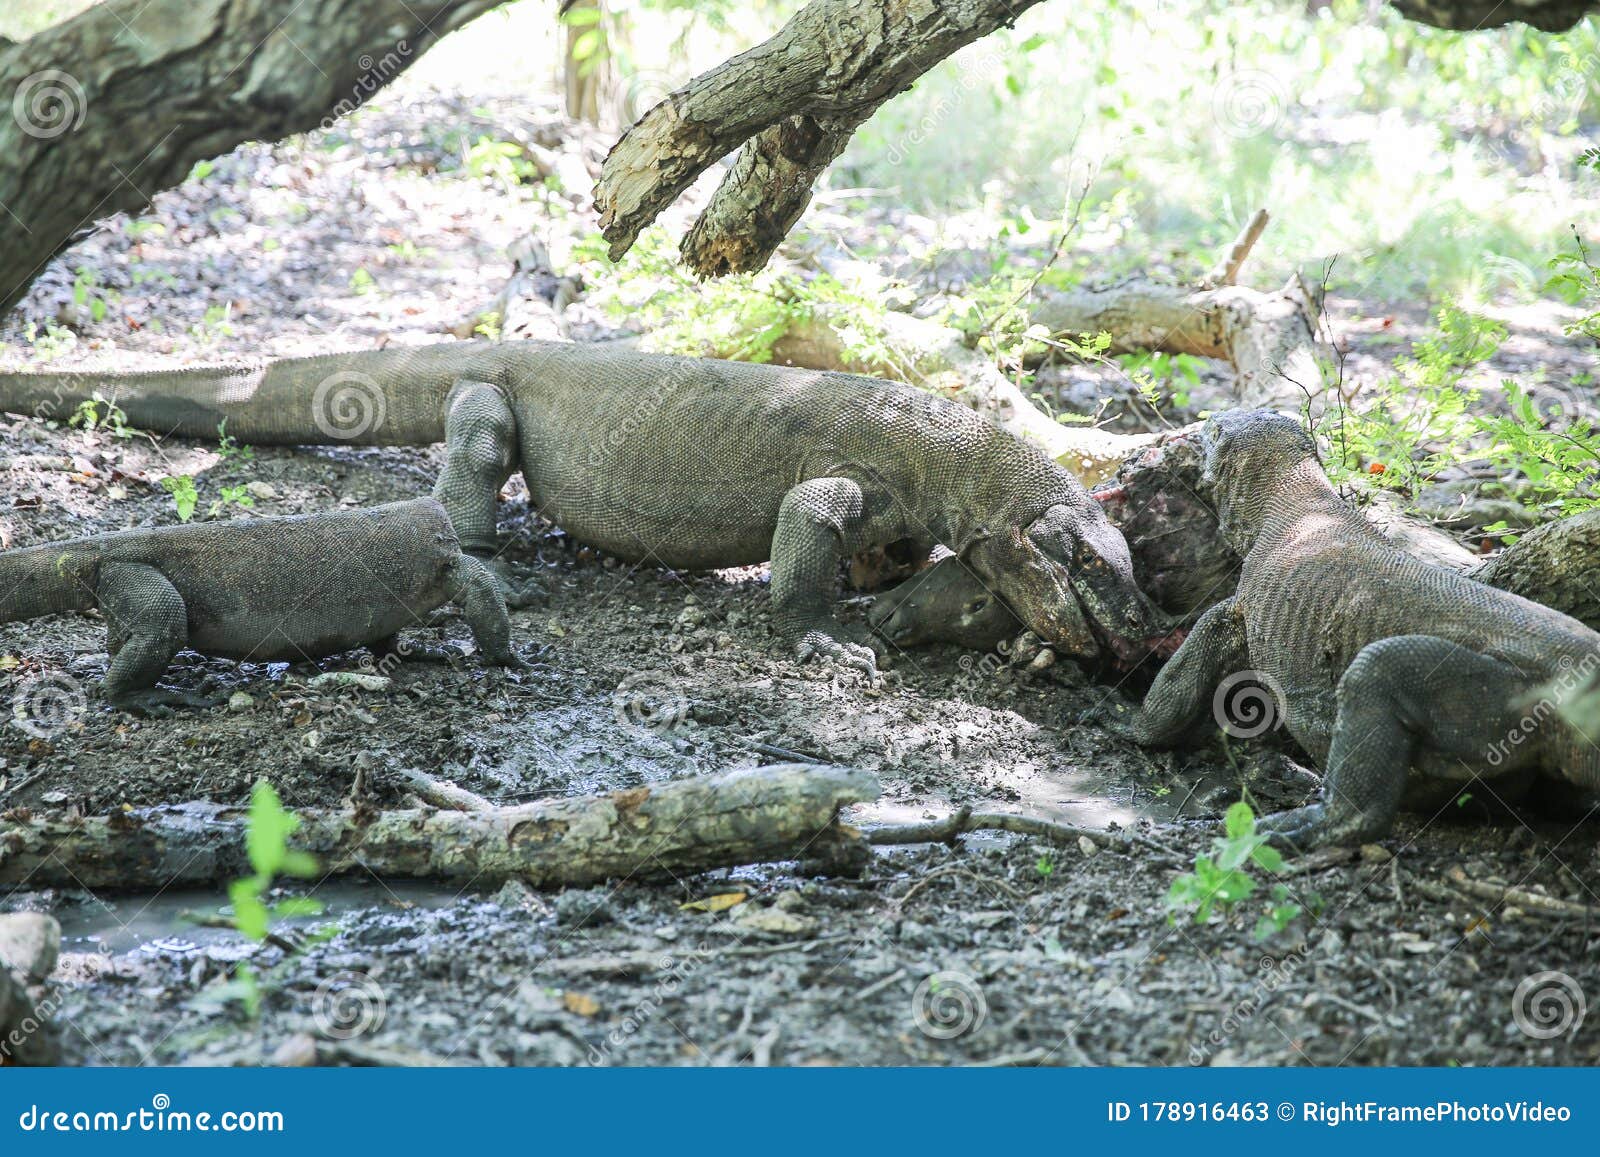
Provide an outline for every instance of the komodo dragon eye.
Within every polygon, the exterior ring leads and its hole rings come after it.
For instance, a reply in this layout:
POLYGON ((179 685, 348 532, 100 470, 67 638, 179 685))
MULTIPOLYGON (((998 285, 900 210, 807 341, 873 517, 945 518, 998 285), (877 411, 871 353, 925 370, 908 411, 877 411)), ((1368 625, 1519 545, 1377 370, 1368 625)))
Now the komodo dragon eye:
POLYGON ((980 613, 987 608, 990 602, 989 596, 985 595, 973 599, 967 603, 963 612, 970 615, 980 613))

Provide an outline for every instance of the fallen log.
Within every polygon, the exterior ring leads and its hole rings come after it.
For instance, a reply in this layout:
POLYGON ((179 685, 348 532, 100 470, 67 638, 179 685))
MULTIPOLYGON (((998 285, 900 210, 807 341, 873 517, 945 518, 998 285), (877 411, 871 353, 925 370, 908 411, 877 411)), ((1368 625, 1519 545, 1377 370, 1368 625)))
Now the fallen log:
MULTIPOLYGON (((381 877, 443 880, 492 887, 514 878, 539 889, 584 886, 619 878, 650 879, 778 860, 800 860, 837 873, 859 869, 868 854, 859 832, 838 820, 840 806, 875 799, 880 791, 874 776, 858 770, 829 765, 783 764, 647 786, 597 796, 563 799, 484 811, 418 809, 374 812, 364 808, 301 810, 293 844, 316 857, 324 873, 369 872, 381 877)), ((246 809, 196 802, 69 820, 28 815, 0 825, 0 883, 129 890, 224 884, 252 873, 246 850, 246 809)))

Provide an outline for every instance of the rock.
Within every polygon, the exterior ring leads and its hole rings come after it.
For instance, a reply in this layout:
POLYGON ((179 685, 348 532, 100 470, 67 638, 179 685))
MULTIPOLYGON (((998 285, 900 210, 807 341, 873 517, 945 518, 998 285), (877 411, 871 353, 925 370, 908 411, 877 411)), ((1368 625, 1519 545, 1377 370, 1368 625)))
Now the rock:
POLYGON ((318 1057, 316 1041, 309 1033, 300 1032, 293 1035, 285 1040, 272 1054, 269 1064, 275 1067, 312 1067, 318 1065, 318 1057))
POLYGON ((277 492, 270 484, 258 480, 247 483, 245 488, 247 493, 252 497, 259 500, 269 501, 277 498, 277 492))
POLYGON ((342 671, 321 673, 310 678, 306 683, 309 688, 321 690, 331 688, 353 688, 373 692, 386 691, 392 688, 393 682, 390 677, 360 672, 342 671))
POLYGON ((805 897, 798 891, 792 889, 782 892, 772 900, 772 907, 781 911, 792 912, 802 911, 807 905, 805 897))
POLYGON ((28 984, 44 982, 54 970, 60 953, 61 935, 59 925, 53 917, 41 913, 25 912, 0 916, 0 962, 28 984))
POLYGON ((614 916, 608 905, 609 896, 605 889, 567 889, 554 896, 553 903, 559 924, 566 926, 595 926, 613 922, 614 916))
POLYGON ((1100 849, 1096 843, 1085 836, 1080 836, 1077 841, 1081 853, 1086 856, 1091 856, 1097 853, 1100 849))
POLYGON ((1386 863, 1393 858, 1391 853, 1385 848, 1377 844, 1366 844, 1361 846, 1360 851, 1361 858, 1364 862, 1376 864, 1386 863))
POLYGON ((530 889, 520 880, 514 878, 508 880, 495 895, 492 902, 501 908, 510 911, 526 910, 534 907, 534 898, 530 889))
POLYGON ((796 936, 812 934, 818 926, 814 918, 803 916, 776 908, 760 908, 749 904, 738 907, 731 921, 740 929, 796 936))
POLYGON ((256 704, 253 697, 244 691, 236 691, 228 697, 227 708, 230 713, 242 713, 252 710, 256 704))

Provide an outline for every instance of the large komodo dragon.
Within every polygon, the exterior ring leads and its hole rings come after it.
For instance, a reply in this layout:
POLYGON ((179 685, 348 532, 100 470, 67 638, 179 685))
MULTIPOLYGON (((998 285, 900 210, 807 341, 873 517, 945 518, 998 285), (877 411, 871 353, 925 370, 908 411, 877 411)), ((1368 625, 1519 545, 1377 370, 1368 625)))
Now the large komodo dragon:
POLYGON ((1206 611, 1158 677, 1132 722, 1133 736, 1151 745, 1171 745, 1213 704, 1213 692, 1228 675, 1252 670, 1274 690, 1286 729, 1325 770, 1322 802, 1270 817, 1261 825, 1280 843, 1301 847, 1369 841, 1390 831, 1412 768, 1429 777, 1460 781, 1524 770, 1559 775, 1586 789, 1600 787, 1600 750, 1562 708, 1588 690, 1600 665, 1600 635, 1557 611, 1400 552, 1342 500, 1324 475, 1311 440, 1294 420, 1268 411, 1230 411, 1211 418, 1204 429, 1205 472, 1225 535, 1244 560, 1236 593, 1206 611))
MULTIPOLYGON (((0 374, 0 411, 52 413, 104 394, 136 425, 161 433, 208 438, 226 419, 228 435, 255 444, 423 445, 446 441, 447 462, 436 488, 468 553, 495 560, 496 497, 513 470, 521 468, 535 508, 578 540, 629 560, 689 569, 729 567, 771 560, 774 620, 802 659, 815 654, 875 673, 874 653, 831 617, 840 555, 901 540, 944 545, 963 557, 1040 637, 1080 656, 1097 651, 1095 631, 1116 651, 1161 634, 1166 623, 1135 585, 1126 543, 1072 474, 963 406, 907 386, 864 377, 529 340, 505 344, 471 342, 283 360, 257 365, 127 374, 72 373, 0 374)), ((508 588, 514 606, 529 600, 526 592, 508 588)))
POLYGON ((485 660, 501 665, 525 666, 511 644, 510 622, 498 585, 482 562, 463 553, 442 505, 428 498, 353 511, 136 529, 54 542, 0 553, 0 623, 98 607, 106 617, 110 663, 104 687, 108 700, 127 708, 158 712, 173 705, 206 706, 208 700, 154 686, 175 654, 186 647, 210 655, 249 661, 310 660, 364 646, 417 658, 436 658, 436 652, 397 643, 400 629, 422 625, 429 613, 449 601, 459 602, 485 660))

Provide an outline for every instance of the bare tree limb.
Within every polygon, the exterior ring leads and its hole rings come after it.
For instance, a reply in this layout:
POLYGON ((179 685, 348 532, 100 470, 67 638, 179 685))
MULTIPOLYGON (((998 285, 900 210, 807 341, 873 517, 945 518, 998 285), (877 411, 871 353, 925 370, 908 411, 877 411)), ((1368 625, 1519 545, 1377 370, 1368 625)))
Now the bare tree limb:
POLYGON ((249 139, 273 140, 315 127, 355 108, 417 59, 439 39, 502 0, 107 0, 22 42, 0 43, 0 163, 0 312, 14 306, 43 267, 94 221, 121 211, 140 212, 156 192, 180 183, 196 162, 223 154, 249 139))
POLYGON ((702 173, 735 148, 750 141, 685 245, 685 257, 701 275, 761 267, 805 207, 813 180, 841 150, 852 132, 877 108, 953 52, 1009 23, 1040 0, 899 0, 813 0, 769 40, 698 77, 647 112, 622 137, 606 159, 594 196, 613 260, 628 252, 640 233, 702 173), (748 237, 728 230, 754 230, 748 237))

